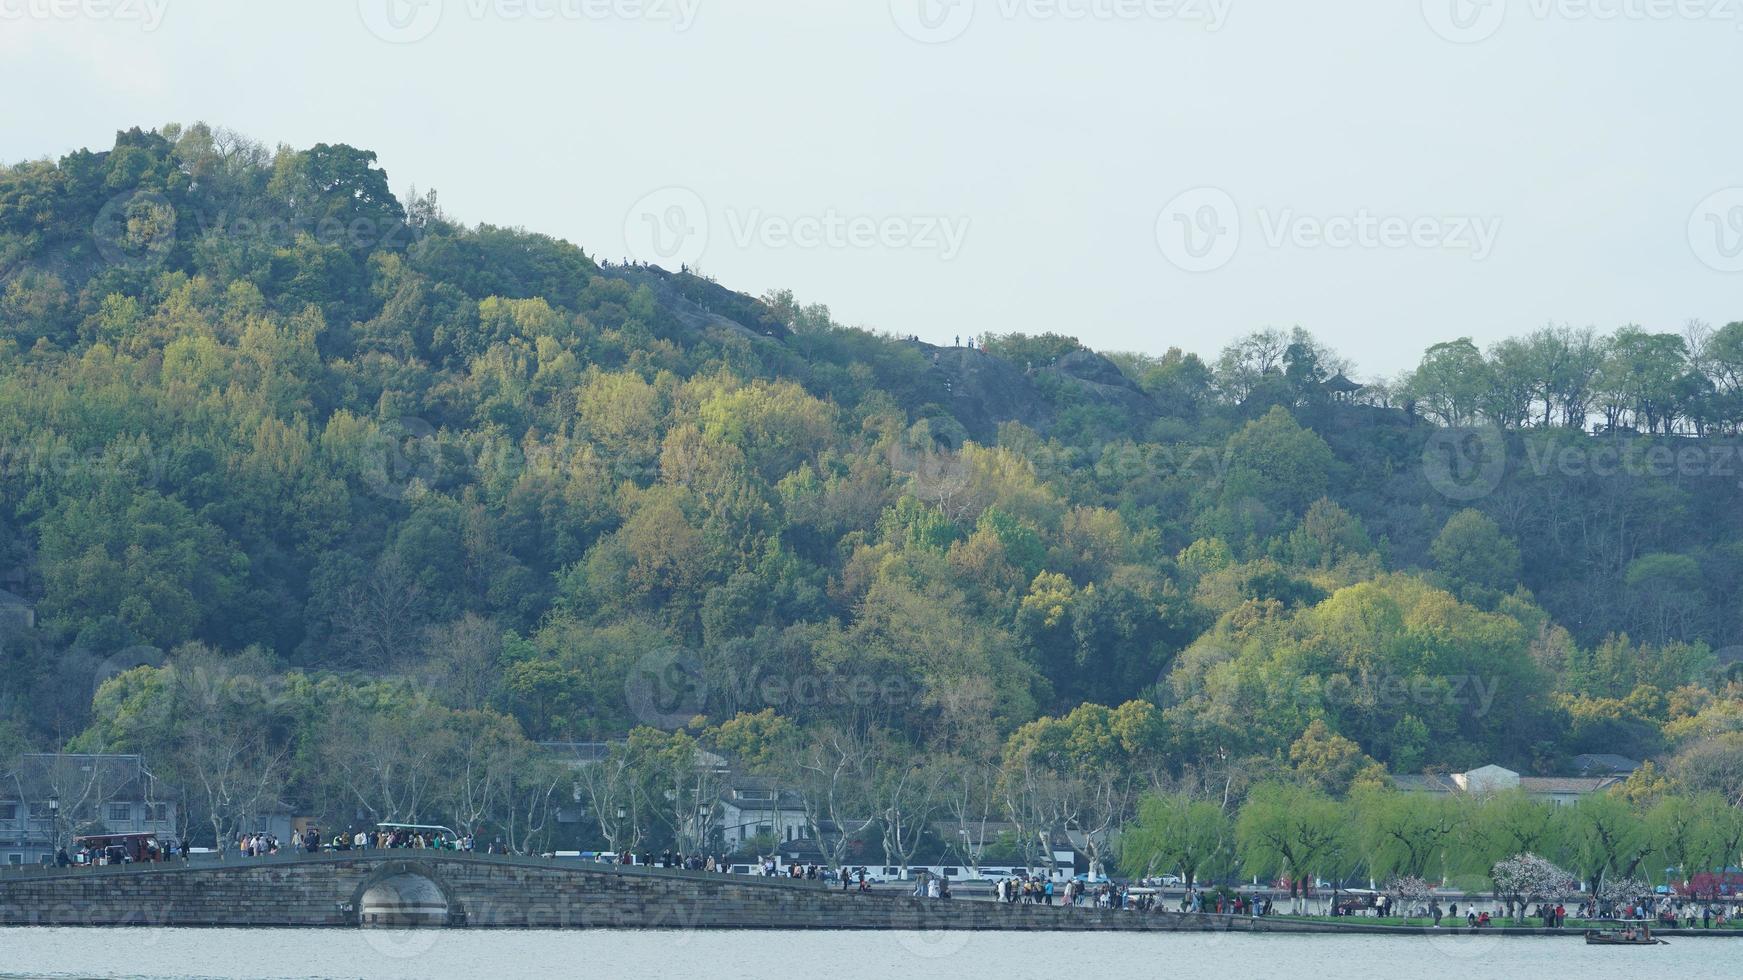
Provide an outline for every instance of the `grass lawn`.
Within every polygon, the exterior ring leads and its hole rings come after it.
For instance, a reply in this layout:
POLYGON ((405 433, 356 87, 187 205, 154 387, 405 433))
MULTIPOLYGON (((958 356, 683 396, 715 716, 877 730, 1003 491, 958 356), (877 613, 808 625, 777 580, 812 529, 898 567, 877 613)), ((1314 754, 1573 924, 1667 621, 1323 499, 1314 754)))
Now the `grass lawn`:
MULTIPOLYGON (((1292 920, 1347 924, 1425 927, 1432 925, 1432 920, 1426 917, 1413 918, 1408 921, 1395 917, 1384 918, 1364 916, 1347 917, 1343 916, 1295 915, 1277 913, 1271 918, 1284 918, 1292 920)), ((1590 921, 1570 918, 1560 931, 1572 933, 1582 932, 1588 928, 1601 928, 1615 925, 1611 920, 1590 921)), ((1510 926, 1539 927, 1542 923, 1536 919, 1527 919, 1522 924, 1510 920, 1492 919, 1493 926, 1510 926)), ((1469 931, 1469 927, 1460 916, 1460 920, 1443 919, 1441 929, 1449 931, 1469 931)), ((1743 922, 1733 921, 1722 927, 1714 926, 1713 931, 1734 931, 1743 930, 1743 922)))

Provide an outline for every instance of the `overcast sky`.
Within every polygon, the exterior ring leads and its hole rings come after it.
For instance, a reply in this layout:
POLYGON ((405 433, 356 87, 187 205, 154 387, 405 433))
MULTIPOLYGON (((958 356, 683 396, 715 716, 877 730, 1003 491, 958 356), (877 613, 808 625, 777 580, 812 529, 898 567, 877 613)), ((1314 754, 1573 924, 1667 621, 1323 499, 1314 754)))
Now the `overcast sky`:
POLYGON ((1389 375, 1413 365, 1427 344, 1467 334, 1485 343, 1551 322, 1680 330, 1688 319, 1743 320, 1743 0, 887 0, 0 0, 0 156, 9 162, 109 144, 117 127, 207 120, 270 143, 346 142, 377 150, 396 190, 435 188, 455 219, 525 227, 574 241, 598 258, 693 264, 735 290, 787 287, 846 321, 941 341, 987 331, 1068 332, 1099 348, 1214 352, 1234 336, 1262 326, 1305 326, 1358 362, 1360 376, 1389 375))

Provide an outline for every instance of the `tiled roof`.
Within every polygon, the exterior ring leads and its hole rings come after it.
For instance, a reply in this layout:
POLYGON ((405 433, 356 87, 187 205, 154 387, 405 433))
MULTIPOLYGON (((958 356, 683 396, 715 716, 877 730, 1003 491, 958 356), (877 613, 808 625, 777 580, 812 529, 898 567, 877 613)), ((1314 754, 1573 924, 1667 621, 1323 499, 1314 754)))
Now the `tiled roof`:
POLYGON ((1560 794, 1588 794, 1615 784, 1619 781, 1614 777, 1520 777, 1520 788, 1528 792, 1560 794))

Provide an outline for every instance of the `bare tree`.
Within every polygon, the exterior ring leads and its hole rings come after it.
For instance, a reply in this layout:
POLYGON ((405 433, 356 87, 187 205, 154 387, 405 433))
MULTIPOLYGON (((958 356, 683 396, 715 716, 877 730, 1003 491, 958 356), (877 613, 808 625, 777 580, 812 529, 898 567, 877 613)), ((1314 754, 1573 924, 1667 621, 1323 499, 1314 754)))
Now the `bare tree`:
POLYGON ((420 633, 420 612, 423 606, 423 590, 396 553, 390 551, 384 555, 349 595, 333 619, 340 646, 356 665, 374 669, 390 668, 402 663, 414 648, 414 640, 420 633))
POLYGON ((961 859, 978 873, 988 842, 989 833, 1000 806, 998 766, 985 759, 955 756, 941 761, 943 776, 939 783, 942 804, 955 823, 956 839, 953 846, 959 851, 961 859))
POLYGON ((575 770, 575 781, 611 850, 615 853, 635 850, 646 836, 645 822, 640 809, 642 800, 636 787, 637 775, 626 747, 613 744, 602 759, 579 763, 575 770))
POLYGON ((440 773, 439 760, 453 736, 434 720, 431 708, 418 708, 387 714, 370 714, 354 709, 334 710, 322 740, 324 763, 346 798, 378 822, 415 821, 433 796, 440 773))
POLYGON ((8 774, 15 787, 16 796, 26 807, 25 819, 31 824, 46 823, 51 847, 57 849, 69 846, 74 838, 101 825, 103 807, 119 799, 121 793, 137 780, 149 777, 133 758, 89 753, 70 753, 63 750, 52 754, 20 757, 8 774))
POLYGON ((802 747, 795 765, 796 775, 803 788, 802 797, 807 825, 830 867, 838 869, 844 865, 849 842, 876 822, 877 814, 865 792, 869 779, 868 765, 872 754, 869 738, 865 732, 826 725, 814 732, 802 747), (833 839, 825 831, 826 825, 835 828, 833 839))
POLYGON ((435 683, 435 696, 450 707, 461 710, 476 711, 490 706, 495 700, 499 686, 498 662, 502 647, 501 629, 494 620, 469 613, 461 619, 440 627, 430 627, 423 633, 428 659, 427 668, 435 683))
POLYGON ((555 809, 553 802, 558 798, 558 789, 571 777, 568 769, 555 760, 538 759, 530 762, 524 770, 518 773, 506 812, 505 830, 507 848, 514 853, 535 853, 543 850, 542 844, 555 809))
POLYGON ((900 867, 902 876, 906 877, 909 865, 924 839, 926 831, 938 806, 943 774, 938 767, 918 759, 910 759, 905 766, 901 760, 889 759, 874 776, 881 816, 882 841, 886 864, 900 867))
POLYGON ((284 750, 271 751, 263 734, 244 725, 190 725, 182 741, 183 764, 198 780, 199 799, 221 859, 228 859, 232 849, 226 845, 240 833, 253 831, 246 824, 258 818, 268 805, 278 806, 277 790, 283 783, 284 750))

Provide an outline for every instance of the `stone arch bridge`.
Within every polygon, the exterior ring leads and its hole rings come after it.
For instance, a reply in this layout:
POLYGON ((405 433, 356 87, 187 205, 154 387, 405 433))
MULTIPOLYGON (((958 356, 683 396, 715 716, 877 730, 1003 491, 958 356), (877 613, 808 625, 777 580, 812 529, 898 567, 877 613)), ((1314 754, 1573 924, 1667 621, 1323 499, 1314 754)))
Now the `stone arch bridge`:
POLYGON ((0 925, 109 926, 442 927, 489 928, 791 929, 1160 930, 1205 927, 1172 916, 957 901, 927 901, 883 893, 844 893, 812 882, 539 859, 410 850, 389 850, 204 863, 69 869, 17 869, 0 873, 0 925))

